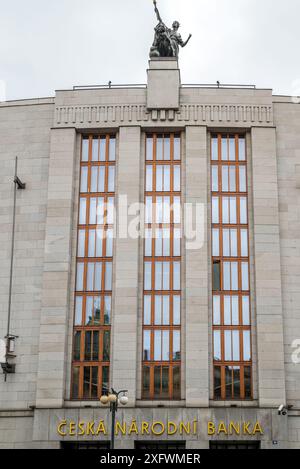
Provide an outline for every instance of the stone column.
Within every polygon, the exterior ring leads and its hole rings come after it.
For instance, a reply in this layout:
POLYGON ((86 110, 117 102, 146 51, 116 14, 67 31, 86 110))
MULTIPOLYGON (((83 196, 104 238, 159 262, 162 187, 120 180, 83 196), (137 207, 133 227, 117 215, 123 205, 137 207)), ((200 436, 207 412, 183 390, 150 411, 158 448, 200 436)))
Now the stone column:
POLYGON ((43 289, 40 331, 36 407, 41 408, 62 407, 64 398, 66 347, 66 342, 69 308, 71 259, 71 233, 73 214, 73 196, 76 137, 75 129, 53 129, 51 133, 48 192, 45 251, 43 279, 43 289))
POLYGON ((127 221, 124 212, 131 204, 138 203, 140 199, 140 167, 141 131, 140 127, 121 127, 119 134, 119 149, 117 179, 117 197, 127 196, 127 207, 123 208, 118 214, 116 222, 117 226, 117 233, 115 257, 115 282, 114 291, 115 303, 113 313, 112 344, 112 386, 117 390, 128 389, 129 405, 134 405, 136 400, 137 350, 138 287, 139 279, 139 239, 134 239, 130 237, 120 237, 121 233, 128 233, 127 225, 135 216, 129 216, 127 221))
POLYGON ((201 238, 201 246, 196 246, 196 249, 186 249, 186 403, 188 407, 209 407, 209 370, 208 355, 209 339, 208 322, 208 259, 207 236, 207 195, 208 191, 207 168, 208 157, 207 152, 207 127, 195 126, 188 127, 186 129, 186 204, 192 204, 195 210, 195 204, 199 204, 201 214, 202 214, 200 240, 201 238))
POLYGON ((280 246, 279 227, 278 186, 276 143, 276 128, 252 128, 252 154, 253 188, 254 243, 256 295, 257 331, 258 385, 260 407, 277 407, 286 402, 284 360, 283 321, 282 304, 280 246))

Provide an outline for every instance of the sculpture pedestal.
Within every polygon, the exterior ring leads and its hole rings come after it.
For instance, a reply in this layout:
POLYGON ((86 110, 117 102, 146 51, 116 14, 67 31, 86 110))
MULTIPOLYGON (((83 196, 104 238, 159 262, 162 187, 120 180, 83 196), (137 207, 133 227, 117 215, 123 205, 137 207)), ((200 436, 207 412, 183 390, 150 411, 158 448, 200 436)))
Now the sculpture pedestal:
POLYGON ((175 110, 179 109, 180 76, 180 71, 178 65, 178 58, 152 58, 149 62, 149 68, 147 72, 148 76, 147 99, 147 107, 149 110, 158 109, 171 109, 175 110))

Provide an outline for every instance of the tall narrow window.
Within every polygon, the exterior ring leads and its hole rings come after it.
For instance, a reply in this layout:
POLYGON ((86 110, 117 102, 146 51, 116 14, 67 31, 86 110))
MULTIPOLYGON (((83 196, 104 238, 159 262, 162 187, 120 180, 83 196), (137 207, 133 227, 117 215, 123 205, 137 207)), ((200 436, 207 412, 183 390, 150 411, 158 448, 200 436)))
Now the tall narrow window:
POLYGON ((146 207, 145 220, 144 275, 143 343, 143 358, 142 395, 143 399, 158 399, 175 400, 181 398, 181 212, 181 161, 180 136, 172 134, 154 134, 146 138, 145 200, 146 207))
POLYGON ((113 240, 115 181, 115 136, 90 136, 82 140, 80 172, 80 191, 77 248, 77 265, 75 303, 72 378, 72 399, 88 400, 97 399, 108 390, 109 384, 112 282, 113 240))
POLYGON ((248 231, 247 165, 245 136, 239 135, 213 135, 211 150, 211 180, 212 202, 212 242, 213 328, 214 395, 215 400, 252 399, 252 365, 251 342, 250 301, 249 251, 248 231))

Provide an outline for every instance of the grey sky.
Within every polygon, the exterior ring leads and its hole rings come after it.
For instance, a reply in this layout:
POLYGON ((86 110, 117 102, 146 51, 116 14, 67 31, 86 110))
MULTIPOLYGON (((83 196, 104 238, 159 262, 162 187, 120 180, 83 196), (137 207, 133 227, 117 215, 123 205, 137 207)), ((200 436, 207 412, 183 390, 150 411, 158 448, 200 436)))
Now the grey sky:
MULTIPOLYGON (((6 99, 52 96, 55 89, 69 88, 75 85, 104 84, 110 80, 114 83, 145 83, 148 54, 153 38, 153 28, 157 25, 151 0, 0 0, 0 81, 5 83, 6 99)), ((183 83, 214 83, 219 79, 222 83, 255 84, 260 87, 273 87, 275 93, 300 95, 300 63, 299 56, 300 34, 300 0, 157 0, 163 21, 171 25, 174 19, 180 20, 183 39, 191 32, 193 36, 188 46, 180 51, 180 65, 183 83)))

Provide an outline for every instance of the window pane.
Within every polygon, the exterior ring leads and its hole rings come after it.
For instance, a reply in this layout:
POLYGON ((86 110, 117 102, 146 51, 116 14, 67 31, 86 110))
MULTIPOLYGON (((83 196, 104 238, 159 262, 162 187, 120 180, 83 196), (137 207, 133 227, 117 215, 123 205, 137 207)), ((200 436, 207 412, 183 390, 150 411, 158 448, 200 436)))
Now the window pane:
POLYGON ((112 263, 110 262, 106 262, 105 269, 105 290, 107 291, 112 290, 112 263))
POLYGON ((249 266, 247 262, 242 262, 242 290, 244 291, 248 291, 249 289, 249 266))
POLYGON ((85 334, 85 341, 84 356, 84 360, 87 361, 93 360, 92 359, 92 331, 86 331, 85 334))
POLYGON ((150 367, 144 366, 143 369, 143 385, 142 383, 143 389, 143 398, 146 399, 150 398, 150 367))
POLYGON ((100 161, 102 161, 102 162, 106 161, 106 137, 101 137, 100 142, 100 161))
POLYGON ((212 200, 212 223, 217 224, 219 223, 219 198, 217 197, 213 197, 212 200))
POLYGON ((81 170, 81 179, 80 192, 83 193, 88 191, 88 168, 86 167, 82 167, 81 170))
POLYGON ((152 197, 146 197, 145 217, 145 223, 152 223, 152 197))
POLYGON ((151 349, 150 342, 150 331, 148 330, 144 330, 143 350, 143 360, 145 361, 149 361, 150 359, 150 353, 151 349))
POLYGON ((82 313, 83 299, 81 296, 77 296, 75 299, 75 325, 82 325, 82 313))
POLYGON ((214 257, 218 257, 220 255, 219 248, 219 229, 213 229, 212 233, 213 235, 212 246, 213 244, 213 255, 214 257))
POLYGON ((97 192, 98 186, 98 168, 96 167, 92 167, 91 170, 91 183, 90 192, 97 192))
POLYGON ((146 257, 150 257, 152 254, 152 230, 150 229, 145 229, 145 255, 146 257))
POLYGON ((251 359, 251 350, 250 335, 250 331, 243 331, 243 338, 244 356, 244 361, 250 361, 251 359))
POLYGON ((170 166, 165 166, 163 167, 164 175, 163 189, 165 192, 169 192, 170 190, 170 166))
POLYGON ((79 398, 79 383, 80 369, 79 367, 75 367, 73 368, 72 383, 72 395, 73 399, 75 399, 79 398))
MULTIPOLYGON (((174 197, 173 208, 173 222, 178 224, 181 223, 181 204, 180 197, 174 197)), ((170 222, 170 218, 167 222, 166 220, 165 223, 169 223, 170 222)))
POLYGON ((108 192, 114 192, 115 188, 115 167, 113 166, 109 166, 108 171, 108 192))
POLYGON ((115 161, 116 157, 116 139, 114 137, 110 137, 109 144, 109 161, 115 161))
POLYGON ((246 167, 244 166, 239 166, 239 188, 240 192, 246 192, 246 167))
POLYGON ((227 137, 222 137, 222 160, 227 161, 228 159, 228 152, 227 141, 227 137))
POLYGON ((245 161, 246 159, 246 152, 245 143, 245 139, 246 138, 243 137, 239 138, 239 160, 241 161, 245 161))
POLYGON ((147 137, 146 142, 146 159, 150 161, 153 160, 153 138, 151 137, 147 137))
POLYGON ((231 339, 232 339, 231 335, 231 331, 226 331, 226 329, 224 333, 225 347, 225 360, 228 361, 232 361, 232 346, 231 339))
POLYGON ((180 290, 181 283, 180 266, 180 262, 174 262, 173 267, 173 290, 180 290))
POLYGON ((242 301, 242 305, 243 321, 243 325, 250 325, 250 318, 249 301, 249 297, 247 296, 243 296, 242 301))
POLYGON ((76 286, 76 290, 79 291, 83 291, 83 285, 84 267, 84 263, 77 263, 77 273, 76 286))
POLYGON ((169 346, 169 331, 163 331, 163 341, 162 356, 162 360, 164 361, 168 361, 170 357, 169 346))
POLYGON ((231 240, 231 257, 237 257, 238 253, 237 252, 237 231, 236 229, 232 229, 230 230, 231 240))
POLYGON ((146 325, 150 325, 151 323, 151 296, 144 296, 144 324, 146 325))
POLYGON ((83 162, 87 162, 88 161, 89 151, 89 139, 83 139, 82 142, 82 160, 83 162))
POLYGON ((231 197, 230 200, 230 224, 236 224, 237 222, 237 200, 235 197, 231 197))
POLYGON ((231 325, 232 321, 231 320, 231 297, 229 296, 225 296, 224 299, 224 324, 227 325, 231 325))
POLYGON ((104 366, 103 368, 102 366, 102 394, 106 394, 108 392, 109 386, 109 368, 108 366, 104 366))
POLYGON ((251 367, 244 367, 244 381, 245 393, 245 397, 246 399, 250 399, 252 394, 251 385, 251 367))
POLYGON ((229 140, 229 160, 231 161, 235 161, 236 157, 235 156, 235 139, 234 137, 230 137, 229 140))
POLYGON ((239 325, 239 297, 237 296, 233 296, 231 297, 232 307, 232 325, 239 325))
POLYGON ((103 338, 103 361, 109 361, 110 359, 110 331, 104 331, 103 338))
POLYGON ((221 317, 220 300, 220 296, 213 295, 213 324, 216 325, 220 325, 221 323, 221 317))
POLYGON ((221 398, 221 367, 217 366, 215 366, 214 369, 214 398, 216 399, 221 398))
POLYGON ((248 219, 247 212, 247 200, 245 197, 241 197, 240 200, 240 223, 243 224, 247 224, 248 219))
POLYGON ((169 368, 167 367, 162 367, 162 387, 161 398, 164 399, 168 398, 169 396, 169 368))
POLYGON ((239 335, 239 331, 232 331, 232 338, 233 356, 233 361, 239 361, 240 359, 240 346, 239 335))
POLYGON ((234 166, 230 166, 229 171, 229 191, 232 192, 236 192, 236 168, 234 166))
POLYGON ((229 201, 228 197, 223 197, 222 200, 222 220, 223 224, 228 224, 229 222, 229 201))
POLYGON ((154 316, 155 325, 161 325, 162 323, 162 297, 160 296, 155 296, 155 318, 154 316))
POLYGON ((230 263, 228 262, 224 262, 223 267, 223 290, 229 291, 230 289, 231 291, 231 274, 230 263))
POLYGON ((100 166, 98 169, 98 187, 97 192, 104 192, 105 190, 105 168, 104 166, 100 166))
POLYGON ((212 191, 214 192, 218 192, 218 166, 214 166, 216 165, 212 166, 212 191))
POLYGON ((95 244, 96 234, 95 230, 90 230, 89 233, 88 250, 88 257, 95 257, 95 244))
POLYGON ((91 398, 94 399, 98 397, 98 367, 92 367, 92 375, 91 392, 91 398))
POLYGON ((99 297, 94 297, 94 302, 93 306, 94 310, 94 325, 99 325, 100 323, 100 317, 101 311, 100 306, 101 298, 99 297))
POLYGON ((86 399, 90 398, 90 367, 84 367, 84 375, 83 392, 83 398, 86 399))
POLYGON ((155 265, 155 289, 158 290, 162 290, 162 263, 156 262, 155 265))
POLYGON ((163 265, 163 290, 169 290, 170 288, 170 262, 165 262, 161 265, 163 265))
POLYGON ((180 191, 181 189, 181 170, 180 166, 174 166, 174 186, 173 190, 176 191, 180 191))
POLYGON ((79 219, 79 224, 82 225, 86 224, 86 198, 81 198, 80 201, 79 219))
POLYGON ((219 263, 218 261, 213 263, 213 290, 215 291, 219 291, 220 289, 220 261, 219 263))
POLYGON ((114 224, 114 199, 113 197, 109 197, 107 203, 107 224, 114 224))
POLYGON ((92 144, 92 161, 98 161, 99 155, 98 157, 99 151, 99 140, 98 138, 94 138, 92 144))
POLYGON ((96 291, 100 291, 102 288, 102 263, 96 263, 95 266, 95 272, 94 289, 96 291))
POLYGON ((164 140, 164 160, 170 160, 170 137, 166 137, 165 135, 164 140))
POLYGON ((93 348, 92 357, 93 361, 98 361, 99 359, 99 331, 94 331, 93 334, 93 348))
POLYGON ((176 361, 180 361, 181 357, 180 337, 180 331, 173 331, 173 360, 176 361))
POLYGON ((174 137, 174 160, 180 160, 181 158, 180 137, 174 137))
POLYGON ((85 321, 85 325, 92 325, 93 323, 93 298, 92 296, 88 296, 86 299, 86 310, 85 321))
POLYGON ((95 198, 91 198, 90 201, 90 209, 89 220, 89 224, 94 225, 96 224, 97 206, 97 199, 95 198))
POLYGON ((180 311, 181 303, 181 299, 179 295, 177 295, 173 297, 173 324, 176 325, 180 325, 181 320, 180 315, 181 317, 180 311))
POLYGON ((78 251, 77 253, 78 257, 84 257, 85 253, 85 230, 79 230, 78 233, 78 251))
POLYGON ((153 170, 152 166, 148 165, 146 167, 146 191, 152 191, 153 187, 153 170))
MULTIPOLYGON (((106 257, 112 257, 113 255, 113 231, 112 229, 108 229, 105 233, 106 233, 106 257)), ((102 240, 103 239, 99 238, 99 244, 102 244, 102 240)), ((102 256, 98 256, 98 254, 97 253, 97 257, 100 257, 102 256)))
POLYGON ((156 331, 158 330, 154 331, 154 361, 161 361, 161 331, 156 331))
POLYGON ((228 192, 229 190, 228 177, 228 173, 229 169, 228 166, 222 166, 222 191, 224 192, 228 192))
POLYGON ((241 232, 241 256, 244 257, 248 257, 248 231, 244 229, 242 229, 241 232))
POLYGON ((156 147, 156 159, 158 160, 162 160, 163 158, 163 141, 162 136, 157 136, 156 147))
POLYGON ((240 398, 240 368, 238 367, 234 367, 233 370, 233 397, 236 399, 240 398))
POLYGON ((151 276, 152 278, 152 265, 150 262, 146 262, 145 264, 144 271, 144 286, 145 290, 151 290, 152 281, 151 276))
POLYGON ((220 330, 214 330, 214 360, 221 360, 221 335, 220 330))
POLYGON ((168 296, 164 296, 162 297, 163 311, 163 317, 162 321, 163 325, 169 325, 170 323, 170 297, 168 296))
POLYGON ((230 238, 229 233, 230 233, 228 229, 224 229, 223 232, 223 256, 226 257, 230 257, 230 238))
POLYGON ((173 249, 173 256, 178 257, 181 255, 181 231, 178 227, 178 229, 174 229, 173 249))
POLYGON ((104 307, 104 324, 107 325, 111 323, 111 298, 110 296, 106 296, 105 298, 104 307))
POLYGON ((212 156, 212 160, 216 161, 217 159, 218 161, 218 139, 217 137, 213 137, 212 140, 212 146, 211 150, 212 156))
POLYGON ((173 399, 175 399, 180 400, 181 396, 181 391, 180 393, 181 388, 180 375, 180 368, 179 366, 175 366, 174 368, 173 366, 173 399))
POLYGON ((75 331, 74 336, 74 343, 73 358, 75 361, 79 361, 80 359, 80 353, 81 335, 81 331, 75 331))
POLYGON ((88 263, 87 270, 87 290, 89 291, 93 291, 94 287, 94 268, 95 264, 93 263, 88 263))
POLYGON ((234 263, 231 263, 231 279, 232 285, 231 283, 231 288, 233 291, 237 291, 239 289, 238 286, 238 263, 236 262, 232 262, 234 263))

